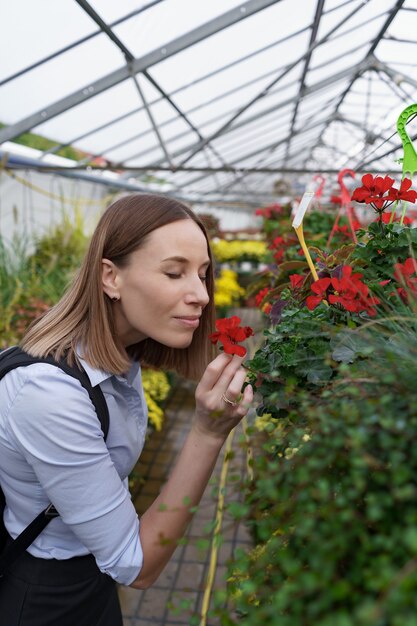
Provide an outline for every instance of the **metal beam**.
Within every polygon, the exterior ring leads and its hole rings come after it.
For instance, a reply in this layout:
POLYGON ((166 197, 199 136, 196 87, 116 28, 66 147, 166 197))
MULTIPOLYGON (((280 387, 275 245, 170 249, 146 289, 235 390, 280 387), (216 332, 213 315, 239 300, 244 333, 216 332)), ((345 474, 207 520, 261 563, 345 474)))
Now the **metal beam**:
MULTIPOLYGON (((311 50, 304 59, 302 74, 300 79, 298 96, 295 102, 290 128, 290 135, 291 135, 295 127, 299 106, 304 94, 306 78, 310 63, 312 52, 312 47, 316 40, 317 34, 323 11, 324 4, 324 0, 317 0, 316 12, 312 26, 309 44, 309 48, 311 50)), ((291 139, 290 137, 287 145, 286 154, 286 158, 290 151, 291 139)))
POLYGON ((398 71, 391 68, 387 63, 377 60, 377 65, 376 69, 380 69, 388 75, 395 84, 399 85, 403 82, 410 84, 413 87, 417 89, 417 81, 414 79, 398 71))
MULTIPOLYGON (((274 74, 278 70, 282 70, 285 66, 270 71, 229 90, 225 91, 220 94, 197 105, 186 111, 186 115, 191 114, 222 99, 274 74)), ((106 153, 124 146, 132 142, 149 135, 152 131, 148 129, 109 146, 103 149, 99 155, 93 155, 91 158, 95 156, 102 156, 106 153)), ((324 67, 343 57, 352 53, 363 47, 364 43, 360 45, 326 61, 315 67, 317 69, 324 67)), ((221 114, 211 118, 200 125, 200 131, 206 126, 220 120, 224 117, 233 113, 237 109, 230 109, 226 111, 223 110, 221 114)), ((282 87, 271 90, 265 98, 275 95, 280 91, 289 87, 298 82, 294 80, 282 87)), ((139 158, 154 151, 154 147, 150 147, 142 151, 129 156, 128 159, 139 158)), ((188 131, 183 131, 170 138, 170 141, 175 141, 182 138, 188 134, 188 131)), ((173 117, 166 120, 159 125, 161 128, 172 123, 176 118, 173 117)), ((74 139, 73 143, 86 135, 84 135, 74 139)), ((54 153, 59 147, 47 151, 54 153)), ((141 110, 136 108, 135 112, 141 110)), ((176 94, 175 90, 171 95, 176 94)), ((308 91, 305 95, 310 95, 308 91)), ((151 104, 157 101, 152 101, 151 104)))
MULTIPOLYGON (((306 88, 305 95, 307 96, 323 89, 334 83, 335 83, 351 76, 357 71, 358 65, 354 65, 340 72, 338 72, 318 82, 311 86, 306 88)), ((264 117, 279 110, 292 103, 296 96, 287 99, 245 119, 240 121, 232 127, 227 129, 223 136, 228 133, 232 132, 253 122, 262 117, 264 117)), ((170 155, 174 158, 182 154, 187 152, 195 146, 195 144, 190 144, 174 152, 170 155)), ((369 61, 366 61, 359 65, 363 72, 369 67, 369 61)), ((165 159, 160 159, 153 162, 152 165, 158 165, 163 163, 165 159)))
MULTIPOLYGON (((76 0, 100 27, 119 48, 124 55, 130 67, 135 59, 132 54, 121 41, 106 24, 86 0, 76 0)), ((159 128, 153 116, 150 106, 147 102, 140 86, 139 81, 132 71, 132 78, 152 126, 153 130, 157 137, 158 141, 167 161, 172 168, 173 166, 167 147, 160 132, 159 128)), ((192 124, 188 118, 166 93, 145 69, 143 73, 162 96, 174 109, 178 114, 197 135, 198 139, 202 141, 203 139, 198 129, 192 124)), ((222 156, 211 145, 208 141, 207 146, 219 160, 223 165, 227 165, 222 156)), ((125 175, 128 176, 129 172, 125 175)))
MULTIPOLYGON (((235 164, 248 159, 255 157, 260 154, 263 154, 267 152, 272 152, 279 146, 285 144, 288 140, 289 135, 265 146, 263 146, 247 154, 242 155, 237 159, 235 161, 231 161, 231 164, 235 166, 235 164)), ((317 122, 309 127, 305 128, 301 131, 296 131, 296 134, 304 133, 318 126, 323 125, 323 120, 317 122)), ((206 176, 200 176, 186 182, 184 186, 197 182, 206 176)), ((241 168, 242 172, 246 172, 247 168, 241 168)))
POLYGON ((234 115, 216 131, 202 142, 197 143, 191 153, 180 163, 183 165, 189 161, 197 152, 209 142, 221 135, 244 113, 257 102, 265 96, 271 88, 281 80, 304 59, 318 46, 323 43, 339 28, 349 19, 358 12, 358 10, 368 3, 369 0, 363 0, 359 8, 357 7, 352 11, 338 24, 333 28, 321 39, 312 44, 303 55, 288 65, 286 69, 281 73, 258 94, 237 111, 239 112, 234 115))
MULTIPOLYGON (((170 93, 169 97, 176 95, 195 85, 237 65, 267 50, 304 32, 308 28, 303 28, 282 39, 274 42, 217 69, 199 77, 195 80, 179 87, 170 93)), ((129 112, 115 118, 109 122, 93 128, 86 132, 73 138, 70 142, 60 144, 44 152, 44 154, 55 153, 60 149, 74 144, 79 141, 95 133, 103 130, 143 110, 143 107, 137 107, 129 112)), ((275 70, 257 77, 254 81, 249 81, 238 87, 228 91, 187 111, 187 114, 192 113, 222 97, 229 95, 242 88, 274 73, 275 70)), ((106 152, 145 135, 149 131, 148 130, 118 144, 108 148, 101 152, 106 152)), ((150 106, 160 102, 165 96, 159 97, 149 102, 150 106)), ((147 71, 146 76, 152 83, 153 79, 147 71)), ((171 122, 176 118, 171 118, 162 124, 164 125, 171 122)), ((103 156, 101 154, 92 156, 103 156)), ((158 89, 157 84, 153 85, 158 89)))
MULTIPOLYGON (((82 38, 77 40, 72 43, 37 61, 0 81, 0 87, 11 81, 21 76, 55 58, 72 49, 94 38, 100 34, 103 31, 100 29, 82 38)), ((108 25, 112 28, 143 12, 162 2, 164 0, 153 0, 153 1, 125 15, 108 25)))
MULTIPOLYGON (((196 79, 177 88, 169 94, 170 98, 216 75, 248 60, 298 36, 311 28, 307 26, 256 50, 210 72, 201 76, 196 79)), ((69 142, 61 143, 47 150, 43 154, 54 154, 61 148, 76 144, 79 141, 86 138, 94 133, 99 132, 143 110, 143 107, 138 107, 129 112, 115 118, 109 122, 93 128, 86 132, 71 139, 69 142)), ((259 76, 252 81, 248 81, 237 87, 226 92, 187 111, 187 115, 194 112, 207 105, 238 90, 269 76, 285 67, 283 66, 259 76)), ((366 42, 346 51, 342 54, 335 57, 318 65, 315 69, 321 68, 337 60, 341 57, 352 53, 365 46, 366 42)), ((101 157, 104 152, 114 149, 129 142, 129 139, 104 150, 100 155, 92 155, 101 157)), ((352 0, 347 0, 342 5, 336 6, 324 12, 326 16, 352 0)), ((149 102, 150 106, 161 101, 164 96, 157 98, 149 102)), ((130 138, 133 140, 145 135, 149 130, 130 138)), ((170 123, 175 118, 170 118, 164 123, 170 123)), ((151 76, 146 72, 147 79, 152 81, 151 76)), ((117 25, 114 21, 110 26, 117 25)), ((271 91, 271 93, 276 93, 276 91, 271 91)))
MULTIPOLYGON (((137 59, 132 62, 132 70, 135 74, 141 72, 216 33, 282 0, 249 0, 243 4, 217 17, 173 40, 162 47, 156 49, 137 59)), ((92 83, 53 103, 44 109, 0 130, 0 143, 11 140, 24 132, 28 131, 71 108, 130 78, 130 71, 128 67, 124 66, 112 72, 92 83)))
MULTIPOLYGON (((367 51, 365 56, 364 61, 368 61, 368 69, 373 69, 377 70, 381 68, 378 67, 379 62, 376 58, 374 53, 379 43, 398 12, 402 7, 404 0, 398 0, 389 14, 383 25, 377 34, 367 51)), ((340 108, 346 97, 350 92, 353 85, 355 83, 359 76, 363 74, 365 70, 361 66, 359 63, 357 72, 353 74, 352 78, 348 85, 341 95, 336 104, 334 110, 333 115, 337 115, 340 108)), ((312 146, 311 151, 315 149, 315 146, 312 146)))
MULTIPOLYGON (((49 164, 41 162, 14 163, 11 154, 0 151, 0 154, 7 159, 5 169, 16 170, 25 170, 29 169, 41 172, 54 173, 61 175, 73 172, 87 172, 92 173, 107 172, 112 169, 108 167, 74 166, 61 166, 49 164)), ((268 174, 285 173, 308 173, 317 171, 308 168, 286 167, 248 167, 244 168, 238 167, 211 167, 207 166, 199 167, 183 166, 178 169, 179 172, 206 172, 210 174, 217 173, 238 173, 251 174, 264 173, 268 174)), ((133 172, 147 172, 151 171, 162 172, 172 172, 172 168, 161 166, 157 167, 147 166, 140 167, 128 168, 133 172)), ((328 168, 320 171, 324 173, 334 173, 340 171, 333 168, 328 168)), ((115 179, 111 179, 108 184, 112 185, 115 179)), ((400 168, 391 171, 399 172, 400 168)), ((146 190, 143 186, 140 190, 146 190)))

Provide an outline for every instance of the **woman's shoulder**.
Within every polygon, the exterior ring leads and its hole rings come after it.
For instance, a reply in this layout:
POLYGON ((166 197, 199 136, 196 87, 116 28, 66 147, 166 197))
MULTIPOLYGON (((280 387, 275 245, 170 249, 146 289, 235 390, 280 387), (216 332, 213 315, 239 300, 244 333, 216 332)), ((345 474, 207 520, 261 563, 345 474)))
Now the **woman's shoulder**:
POLYGON ((35 386, 45 384, 74 387, 76 389, 81 386, 77 379, 66 372, 56 364, 41 362, 16 367, 2 377, 0 384, 4 384, 5 390, 9 387, 18 389, 28 384, 35 386))
POLYGON ((5 375, 0 382, 0 410, 4 418, 8 418, 11 414, 22 423, 26 421, 33 423, 38 422, 47 425, 49 416, 55 420, 61 418, 63 422, 69 418, 73 421, 76 415, 93 415, 94 424, 97 420, 94 408, 87 392, 82 386, 79 380, 65 372, 57 365, 40 362, 24 366, 17 367, 5 375))

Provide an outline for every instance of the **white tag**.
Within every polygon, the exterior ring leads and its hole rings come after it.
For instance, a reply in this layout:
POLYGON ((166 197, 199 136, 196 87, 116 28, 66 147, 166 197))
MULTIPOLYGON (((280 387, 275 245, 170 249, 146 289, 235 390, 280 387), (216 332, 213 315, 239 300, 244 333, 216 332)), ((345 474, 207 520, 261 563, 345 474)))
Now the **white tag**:
POLYGON ((310 203, 314 196, 314 192, 310 191, 306 191, 303 195, 300 203, 295 214, 292 224, 292 228, 298 228, 301 224, 303 220, 305 214, 308 208, 310 203))

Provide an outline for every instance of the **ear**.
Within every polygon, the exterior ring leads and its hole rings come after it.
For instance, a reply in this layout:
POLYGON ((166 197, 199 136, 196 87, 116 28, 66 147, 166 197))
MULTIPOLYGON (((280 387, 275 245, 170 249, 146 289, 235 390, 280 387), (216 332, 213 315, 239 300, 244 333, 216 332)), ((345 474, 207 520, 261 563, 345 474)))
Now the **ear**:
POLYGON ((119 290, 118 292, 119 280, 118 270, 113 262, 107 259, 102 259, 102 283, 103 291, 111 298, 115 297, 119 298, 119 290))

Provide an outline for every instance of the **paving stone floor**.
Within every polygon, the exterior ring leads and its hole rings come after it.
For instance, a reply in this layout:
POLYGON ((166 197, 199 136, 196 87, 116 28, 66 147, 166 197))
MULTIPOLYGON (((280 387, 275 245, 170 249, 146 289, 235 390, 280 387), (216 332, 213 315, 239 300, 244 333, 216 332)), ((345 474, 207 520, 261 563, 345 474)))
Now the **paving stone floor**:
MULTIPOLYGON (((189 624, 191 616, 195 620, 199 614, 207 577, 213 528, 216 512, 219 477, 224 455, 223 449, 201 503, 188 529, 186 542, 178 547, 169 563, 155 584, 148 590, 140 591, 120 586, 119 590, 125 626, 178 625, 189 624)), ((182 444, 188 430, 194 404, 193 387, 185 382, 176 386, 166 411, 166 426, 161 433, 154 433, 145 447, 135 471, 146 481, 135 495, 134 501, 139 514, 145 510, 157 495, 182 444)), ((237 523, 225 514, 222 525, 223 544, 219 547, 214 589, 223 588, 225 583, 226 563, 238 546, 251 546, 251 539, 245 526, 237 523)), ((246 472, 246 456, 242 430, 239 426, 235 435, 233 448, 234 456, 229 465, 228 482, 225 492, 225 502, 242 497, 238 484, 246 472)), ((208 617, 207 626, 217 623, 208 617)))
MULTIPOLYGON (((200 624, 201 608, 207 579, 214 522, 216 514, 219 478, 224 456, 223 449, 201 503, 189 527, 184 545, 178 546, 171 560, 155 584, 149 589, 142 591, 120 586, 119 591, 125 626, 155 626, 200 624)), ((133 493, 133 499, 139 514, 145 510, 157 495, 183 443, 189 428, 194 406, 194 385, 183 380, 176 387, 171 396, 166 411, 165 426, 160 433, 154 433, 146 444, 135 471, 144 481, 133 493)), ((218 552, 217 565, 213 589, 224 589, 227 563, 238 547, 248 548, 253 544, 245 524, 238 524, 225 511, 221 533, 223 540, 218 552)), ((242 490, 239 486, 247 471, 243 430, 240 425, 236 430, 233 442, 233 457, 230 462, 225 493, 225 502, 242 499, 242 490)), ((247 313, 241 316, 245 324, 252 324, 260 320, 255 311, 249 319, 247 313)), ((218 618, 209 611, 206 624, 210 626, 218 626, 218 618)))

